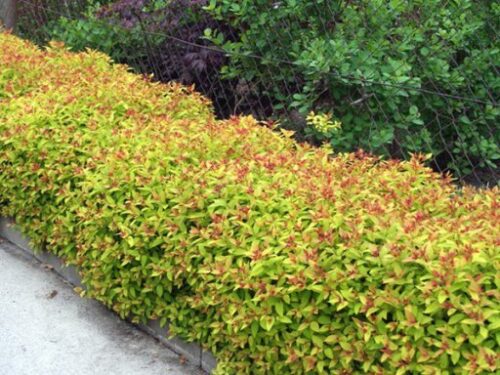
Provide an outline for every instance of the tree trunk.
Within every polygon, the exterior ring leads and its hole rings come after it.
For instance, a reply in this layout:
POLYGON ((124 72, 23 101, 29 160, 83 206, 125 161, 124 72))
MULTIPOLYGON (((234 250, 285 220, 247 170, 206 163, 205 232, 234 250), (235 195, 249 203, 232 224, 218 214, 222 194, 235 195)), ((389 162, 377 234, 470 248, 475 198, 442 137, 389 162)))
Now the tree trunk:
POLYGON ((17 14, 16 10, 17 6, 17 0, 0 0, 0 22, 4 27, 8 29, 12 29, 15 27, 17 14))

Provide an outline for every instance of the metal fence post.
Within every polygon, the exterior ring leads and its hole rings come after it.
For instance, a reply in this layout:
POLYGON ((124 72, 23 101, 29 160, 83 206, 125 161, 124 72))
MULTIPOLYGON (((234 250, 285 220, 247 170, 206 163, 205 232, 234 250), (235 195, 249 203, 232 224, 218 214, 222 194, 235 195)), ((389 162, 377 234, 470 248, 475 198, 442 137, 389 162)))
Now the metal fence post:
POLYGON ((17 0, 0 0, 0 23, 8 29, 12 29, 15 27, 17 15, 17 0))

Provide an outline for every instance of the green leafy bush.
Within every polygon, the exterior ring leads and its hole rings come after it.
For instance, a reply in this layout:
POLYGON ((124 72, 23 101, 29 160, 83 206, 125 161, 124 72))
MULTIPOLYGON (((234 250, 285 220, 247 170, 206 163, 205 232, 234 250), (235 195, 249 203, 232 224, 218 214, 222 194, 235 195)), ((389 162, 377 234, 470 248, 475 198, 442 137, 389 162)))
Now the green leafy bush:
POLYGON ((359 147, 384 155, 404 157, 413 152, 432 153, 441 169, 448 168, 461 177, 471 174, 471 166, 497 169, 500 158, 500 140, 498 96, 500 81, 497 71, 500 57, 496 34, 499 27, 500 7, 497 2, 464 0, 448 2, 439 0, 421 1, 304 1, 288 0, 275 2, 273 6, 266 0, 236 2, 229 0, 212 0, 208 9, 213 15, 230 23, 239 33, 238 40, 226 40, 215 29, 206 34, 231 55, 231 61, 225 72, 228 77, 239 77, 255 84, 265 83, 265 94, 272 98, 276 108, 297 109, 305 116, 311 110, 333 112, 345 125, 330 140, 335 149, 351 151, 359 147))
POLYGON ((128 30, 116 25, 112 25, 105 21, 97 19, 90 15, 86 18, 82 19, 70 19, 62 17, 48 27, 48 33, 52 39, 62 41, 74 51, 83 51, 88 48, 98 50, 109 55, 117 62, 140 65, 142 61, 146 59, 147 55, 147 49, 144 36, 138 29, 128 30))
POLYGON ((182 86, 149 83, 96 51, 73 55, 56 43, 44 52, 11 35, 0 33, 0 203, 2 214, 12 216, 37 247, 44 247, 79 267, 89 296, 98 299, 125 317, 140 321, 155 319, 172 324, 173 332, 189 340, 197 340, 217 355, 217 374, 393 373, 474 374, 498 371, 500 326, 499 189, 455 191, 451 183, 422 165, 420 156, 406 162, 384 161, 360 152, 332 157, 329 150, 300 145, 244 116, 224 121, 215 120, 208 101, 182 86))
POLYGON ((17 10, 18 18, 16 24, 16 34, 20 35, 33 41, 42 46, 50 40, 50 31, 60 18, 83 18, 89 15, 92 10, 99 6, 109 3, 112 0, 78 0, 61 2, 60 0, 38 0, 34 1, 17 1, 17 10))
POLYGON ((20 35, 25 36, 41 45, 46 45, 48 41, 53 40, 63 41, 70 50, 77 52, 83 51, 88 48, 97 50, 107 54, 116 62, 129 64, 138 69, 147 62, 148 52, 148 42, 152 49, 165 39, 159 35, 146 37, 140 27, 126 28, 98 17, 98 13, 101 8, 109 5, 110 1, 81 1, 73 4, 72 8, 65 8, 66 12, 57 12, 61 4, 48 2, 42 5, 43 9, 47 9, 50 15, 41 20, 32 20, 30 13, 45 14, 41 9, 21 9, 20 23, 18 29, 20 35))

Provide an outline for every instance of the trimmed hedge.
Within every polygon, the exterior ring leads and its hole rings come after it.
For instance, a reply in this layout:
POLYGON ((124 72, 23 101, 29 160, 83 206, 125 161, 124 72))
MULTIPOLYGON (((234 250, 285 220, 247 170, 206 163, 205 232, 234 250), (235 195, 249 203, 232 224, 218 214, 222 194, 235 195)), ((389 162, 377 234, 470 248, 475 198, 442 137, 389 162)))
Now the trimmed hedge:
POLYGON ((170 322, 173 332, 188 340, 197 340, 216 354, 219 374, 388 373, 467 374, 493 372, 499 369, 500 314, 499 189, 456 191, 449 179, 440 177, 421 164, 422 156, 407 162, 383 161, 362 152, 331 157, 330 150, 300 145, 246 117, 215 121, 209 102, 186 87, 151 83, 93 51, 74 55, 55 43, 45 52, 13 36, 0 33, 0 213, 12 216, 37 247, 44 247, 80 268, 88 296, 98 299, 123 316, 139 321, 158 319, 163 323, 170 322))

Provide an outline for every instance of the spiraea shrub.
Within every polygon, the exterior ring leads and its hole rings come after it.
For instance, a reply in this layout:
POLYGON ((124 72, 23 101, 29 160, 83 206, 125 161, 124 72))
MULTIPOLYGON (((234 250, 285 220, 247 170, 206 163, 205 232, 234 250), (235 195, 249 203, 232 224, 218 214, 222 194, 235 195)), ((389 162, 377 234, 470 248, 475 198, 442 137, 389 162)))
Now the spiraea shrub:
POLYGON ((173 334, 200 342, 218 358, 217 374, 411 374, 469 374, 492 373, 499 370, 500 313, 499 190, 456 189, 448 178, 440 177, 422 165, 419 155, 407 162, 385 161, 361 152, 333 156, 328 148, 315 149, 294 143, 286 133, 277 133, 244 116, 216 122, 209 102, 183 86, 154 84, 95 52, 73 54, 56 44, 43 51, 9 34, 0 35, 0 204, 3 215, 12 216, 37 247, 44 248, 79 267, 87 289, 85 293, 135 321, 154 319, 170 323, 173 334))

